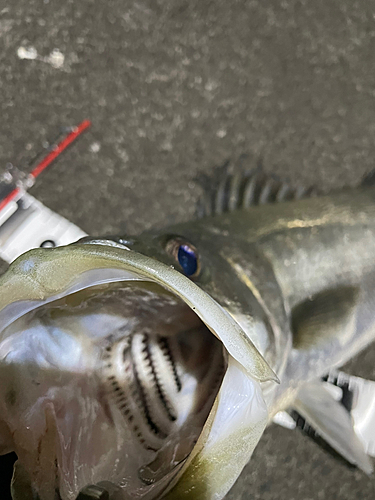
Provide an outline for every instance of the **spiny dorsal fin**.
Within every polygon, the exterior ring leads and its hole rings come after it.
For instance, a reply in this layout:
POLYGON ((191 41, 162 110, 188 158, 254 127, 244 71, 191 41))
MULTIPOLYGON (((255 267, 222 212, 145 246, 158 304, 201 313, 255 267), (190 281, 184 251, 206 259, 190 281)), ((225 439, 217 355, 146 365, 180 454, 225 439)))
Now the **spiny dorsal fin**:
POLYGON ((247 170, 244 164, 247 156, 243 155, 236 164, 232 164, 228 161, 223 166, 215 168, 212 176, 204 175, 197 179, 198 183, 202 186, 204 193, 203 197, 199 201, 197 213, 199 217, 222 214, 236 210, 245 209, 259 205, 300 199, 312 196, 316 194, 316 189, 312 187, 307 188, 300 186, 293 186, 288 181, 280 179, 275 175, 266 174, 263 169, 259 160, 256 167, 251 170, 247 170))

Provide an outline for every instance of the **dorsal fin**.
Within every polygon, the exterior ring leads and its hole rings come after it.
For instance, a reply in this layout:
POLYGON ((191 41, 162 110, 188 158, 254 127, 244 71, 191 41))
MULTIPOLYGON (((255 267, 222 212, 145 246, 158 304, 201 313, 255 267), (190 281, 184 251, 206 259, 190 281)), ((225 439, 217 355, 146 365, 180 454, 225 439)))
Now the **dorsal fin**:
POLYGON ((197 180, 203 189, 204 193, 198 204, 197 215, 201 217, 220 214, 264 204, 301 199, 315 195, 318 191, 313 187, 292 186, 288 181, 280 179, 276 175, 268 174, 263 170, 260 160, 254 169, 248 170, 244 164, 247 156, 243 155, 234 165, 228 161, 223 166, 215 168, 212 176, 202 175, 197 180))

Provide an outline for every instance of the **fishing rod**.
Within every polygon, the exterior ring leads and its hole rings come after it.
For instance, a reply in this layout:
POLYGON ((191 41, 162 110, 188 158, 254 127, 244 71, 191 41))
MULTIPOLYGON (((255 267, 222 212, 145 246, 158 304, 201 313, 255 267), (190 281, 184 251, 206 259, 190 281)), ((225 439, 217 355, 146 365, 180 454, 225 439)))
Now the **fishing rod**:
POLYGON ((60 157, 63 152, 80 136, 91 126, 91 121, 83 120, 79 125, 71 127, 64 127, 60 132, 57 138, 28 162, 27 167, 34 166, 29 173, 19 169, 11 164, 7 164, 5 171, 0 176, 0 257, 9 263, 26 251, 36 247, 51 247, 68 244, 86 235, 86 233, 66 219, 46 207, 27 192, 34 184, 37 178, 60 157))

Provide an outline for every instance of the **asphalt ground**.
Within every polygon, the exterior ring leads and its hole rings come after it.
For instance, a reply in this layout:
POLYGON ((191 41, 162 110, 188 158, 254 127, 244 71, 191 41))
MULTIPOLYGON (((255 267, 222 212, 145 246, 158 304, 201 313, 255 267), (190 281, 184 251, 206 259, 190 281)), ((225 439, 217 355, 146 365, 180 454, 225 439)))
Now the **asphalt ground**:
MULTIPOLYGON (((0 156, 3 166, 10 161, 21 168, 61 126, 76 124, 86 117, 93 121, 92 127, 37 183, 31 192, 38 199, 91 234, 137 232, 191 218, 200 192, 192 181, 200 172, 212 173, 214 166, 245 153, 262 161, 265 169, 300 184, 327 189, 354 184, 374 166, 375 140, 375 4, 369 0, 230 1, 82 0, 78 1, 39 0, 0 0, 0 156)), ((333 459, 300 434, 275 427, 268 428, 251 461, 227 498, 231 500, 260 499, 264 500, 371 499, 375 497, 375 481, 333 459)), ((355 374, 375 377, 374 348, 361 355, 350 367, 355 374)))

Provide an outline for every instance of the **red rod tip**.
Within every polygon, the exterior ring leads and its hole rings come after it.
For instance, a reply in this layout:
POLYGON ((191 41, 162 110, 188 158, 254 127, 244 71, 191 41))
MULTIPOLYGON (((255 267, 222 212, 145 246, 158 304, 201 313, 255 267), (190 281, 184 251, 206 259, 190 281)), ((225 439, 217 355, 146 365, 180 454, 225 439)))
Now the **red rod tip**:
POLYGON ((67 135, 53 150, 48 153, 46 157, 42 159, 38 165, 32 170, 30 174, 34 179, 40 175, 71 143, 89 127, 91 126, 91 120, 84 120, 67 135))

